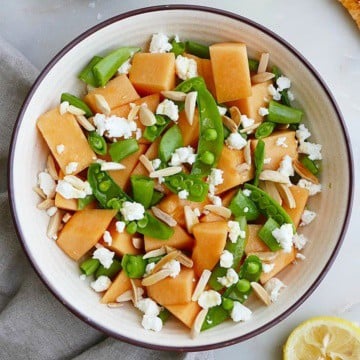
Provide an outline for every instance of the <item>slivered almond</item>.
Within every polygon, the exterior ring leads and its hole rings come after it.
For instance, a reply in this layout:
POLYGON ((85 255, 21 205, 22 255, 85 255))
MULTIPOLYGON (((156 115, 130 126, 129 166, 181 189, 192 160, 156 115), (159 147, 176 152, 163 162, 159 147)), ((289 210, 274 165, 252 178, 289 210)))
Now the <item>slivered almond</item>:
POLYGON ((278 183, 276 185, 277 190, 278 190, 281 197, 285 204, 291 209, 297 208, 296 207, 296 202, 292 193, 288 186, 284 184, 278 183))
POLYGON ((161 91, 161 94, 165 97, 171 100, 176 101, 185 101, 185 99, 187 95, 186 93, 178 91, 161 91))
POLYGON ((40 187, 38 186, 34 186, 33 189, 33 191, 39 195, 42 199, 47 199, 47 197, 40 187))
POLYGON ((67 213, 63 216, 62 221, 63 223, 67 223, 70 219, 72 215, 69 213, 67 213))
POLYGON ((184 254, 185 253, 180 252, 180 253, 176 258, 176 260, 180 262, 180 264, 188 268, 192 268, 193 266, 193 260, 184 254))
POLYGON ((146 253, 143 257, 143 259, 146 259, 159 256, 165 255, 167 253, 165 249, 165 247, 161 247, 161 248, 150 251, 146 253))
POLYGON ((205 210, 208 210, 218 215, 227 219, 231 217, 231 210, 223 206, 212 205, 210 204, 204 207, 205 210))
POLYGON ((184 210, 185 220, 187 230, 191 235, 193 226, 200 222, 198 218, 193 211, 190 206, 184 206, 184 210))
POLYGON ((197 302, 202 292, 204 291, 209 280, 211 275, 211 271, 204 269, 202 273, 193 292, 191 300, 197 302))
POLYGON ((136 306, 136 305, 138 301, 138 293, 136 285, 133 279, 130 278, 130 281, 132 289, 132 300, 135 306, 136 306))
POLYGON ((74 175, 66 175, 64 178, 66 181, 67 182, 74 187, 79 190, 83 190, 85 185, 85 184, 81 179, 74 175))
POLYGON ((192 125, 193 123, 196 105, 197 96, 197 92, 195 91, 191 92, 190 92, 186 95, 184 107, 186 117, 189 124, 192 125))
POLYGON ((67 109, 68 112, 76 116, 84 115, 85 113, 85 111, 73 105, 69 105, 67 109))
POLYGON ((57 170, 56 169, 55 161, 52 155, 50 153, 47 158, 47 169, 50 175, 53 179, 53 180, 57 180, 59 179, 57 170))
POLYGON ((178 173, 182 171, 182 167, 180 166, 175 166, 173 167, 169 167, 158 170, 156 170, 150 173, 149 176, 151 178, 156 178, 170 176, 178 173))
POLYGON ((244 163, 236 165, 236 171, 240 174, 249 170, 250 168, 250 167, 247 163, 244 163))
POLYGON ((294 169, 298 175, 307 180, 310 181, 315 184, 319 184, 319 182, 318 178, 309 171, 300 161, 296 159, 296 160, 293 161, 293 165, 294 169))
POLYGON ((139 158, 139 160, 149 173, 154 172, 154 168, 151 161, 144 155, 142 154, 139 158))
POLYGON ((116 302, 120 303, 130 301, 133 299, 133 292, 132 290, 128 290, 126 291, 116 298, 116 302))
POLYGON ((264 191, 268 193, 271 197, 281 205, 282 205, 282 199, 278 190, 275 183, 270 181, 265 181, 263 182, 264 186, 264 191))
POLYGON ((106 304, 108 305, 107 306, 110 308, 118 308, 123 306, 123 305, 122 303, 114 302, 110 302, 106 304))
POLYGON ((247 256, 254 255, 258 257, 261 261, 266 262, 272 262, 277 258, 278 254, 277 252, 272 252, 268 251, 270 252, 252 252, 247 254, 247 256))
POLYGON ((145 126, 151 126, 155 124, 156 124, 156 118, 153 112, 146 107, 145 106, 141 106, 139 112, 139 119, 141 123, 145 126))
POLYGON ((132 104, 135 106, 132 106, 130 112, 128 114, 127 119, 130 121, 136 120, 135 119, 140 109, 140 107, 141 106, 137 105, 132 104))
POLYGON ((256 123, 252 125, 242 129, 238 132, 242 133, 246 133, 249 134, 253 132, 253 130, 257 129, 260 125, 262 123, 256 123))
POLYGON ((89 121, 88 120, 84 115, 80 115, 75 117, 80 126, 82 126, 85 130, 90 131, 95 131, 95 128, 93 124, 89 121))
POLYGON ((208 309, 202 309, 198 314, 196 317, 191 330, 191 337, 193 338, 197 337, 200 333, 202 326, 206 318, 208 311, 208 309))
POLYGON ((289 182, 289 177, 282 174, 277 171, 271 170, 263 170, 260 174, 259 178, 260 180, 276 182, 277 183, 281 183, 288 184, 289 182))
POLYGON ((233 106, 229 108, 229 113, 230 111, 231 118, 235 123, 238 127, 240 125, 241 121, 241 113, 238 107, 237 106, 233 106))
POLYGON ((146 277, 142 280, 142 285, 145 286, 149 286, 154 284, 162 280, 171 275, 172 271, 173 270, 167 269, 162 269, 146 277))
POLYGON ((251 286, 254 291, 255 295, 266 305, 268 306, 271 304, 271 300, 269 295, 267 292, 259 283, 255 282, 250 282, 251 286))
POLYGON ((55 206, 55 201, 52 199, 45 199, 45 200, 38 204, 37 207, 38 209, 42 210, 46 210, 54 206, 55 206))
POLYGON ((260 57, 258 68, 257 72, 258 74, 266 72, 268 66, 269 60, 269 53, 262 53, 260 57))
POLYGON ((132 243, 134 247, 134 248, 138 249, 142 249, 143 247, 144 242, 142 238, 137 237, 133 237, 132 239, 132 243))
POLYGON ((163 266, 172 260, 176 259, 176 257, 180 254, 180 250, 176 250, 169 253, 165 256, 158 262, 157 262, 155 266, 150 274, 154 274, 154 273, 159 271, 163 266))
POLYGON ((154 189, 162 193, 166 192, 165 191, 165 189, 163 185, 158 183, 157 181, 154 186, 154 189))
POLYGON ((244 157, 247 165, 251 166, 252 161, 251 154, 251 142, 252 141, 248 140, 246 146, 244 148, 244 157))
POLYGON ((265 82, 270 80, 274 78, 276 76, 272 73, 268 72, 261 72, 263 73, 259 73, 252 76, 251 79, 252 84, 256 84, 265 82))
POLYGON ((111 109, 108 103, 103 95, 98 94, 94 94, 96 106, 103 114, 108 115, 111 113, 111 109))
POLYGON ((64 212, 60 210, 58 210, 50 219, 48 225, 47 232, 47 236, 51 239, 57 240, 55 239, 57 239, 58 231, 59 231, 62 224, 61 222, 64 212))
POLYGON ((165 245, 165 249, 167 254, 169 254, 169 253, 177 250, 177 249, 171 246, 167 245, 165 245))
POLYGON ((171 216, 157 207, 153 206, 151 209, 155 217, 162 221, 171 227, 173 227, 177 225, 177 221, 171 216))
POLYGON ((238 129, 238 126, 232 119, 225 115, 222 116, 222 121, 225 126, 233 133, 236 133, 238 129))
POLYGON ((122 164, 115 162, 102 162, 101 165, 101 171, 114 171, 123 170, 127 167, 122 164))

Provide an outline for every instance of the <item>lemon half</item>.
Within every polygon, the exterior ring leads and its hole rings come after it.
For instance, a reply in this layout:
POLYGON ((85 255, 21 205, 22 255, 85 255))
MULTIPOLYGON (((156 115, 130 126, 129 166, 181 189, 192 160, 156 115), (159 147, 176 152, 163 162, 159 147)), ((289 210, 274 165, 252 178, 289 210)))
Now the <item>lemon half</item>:
POLYGON ((283 350, 284 360, 360 360, 360 327, 349 321, 336 317, 314 317, 304 322, 294 329, 287 340, 283 350))

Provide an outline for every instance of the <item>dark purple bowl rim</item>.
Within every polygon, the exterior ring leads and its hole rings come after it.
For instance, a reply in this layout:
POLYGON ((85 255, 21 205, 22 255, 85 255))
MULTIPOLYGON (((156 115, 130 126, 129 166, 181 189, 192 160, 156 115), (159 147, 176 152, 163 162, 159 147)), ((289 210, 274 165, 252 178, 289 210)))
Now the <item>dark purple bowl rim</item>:
POLYGON ((96 329, 114 338, 139 346, 155 350, 163 350, 184 352, 185 351, 204 351, 229 346, 249 339, 267 330, 282 321, 300 306, 313 292, 318 286, 332 265, 342 245, 349 223, 353 199, 353 186, 354 180, 353 157, 348 134, 343 117, 335 100, 328 87, 317 71, 292 45, 269 29, 249 19, 231 12, 210 7, 178 4, 180 5, 164 5, 147 7, 133 10, 113 17, 92 27, 77 37, 56 54, 40 73, 30 90, 21 108, 15 123, 9 150, 8 171, 8 188, 10 208, 16 232, 27 257, 40 278, 53 295, 69 310, 80 319, 96 329), (56 63, 77 44, 98 30, 123 19, 144 13, 164 10, 184 10, 208 12, 228 17, 240 21, 265 33, 280 43, 302 62, 305 67, 311 72, 323 89, 332 105, 340 123, 346 144, 349 169, 349 183, 350 187, 347 201, 346 216, 336 245, 327 263, 317 278, 306 292, 292 305, 279 316, 253 331, 244 335, 210 345, 180 347, 176 346, 154 345, 117 334, 105 328, 94 321, 82 315, 69 303, 61 295, 48 281, 44 279, 35 259, 30 256, 15 209, 12 165, 17 135, 26 109, 40 83, 56 63))

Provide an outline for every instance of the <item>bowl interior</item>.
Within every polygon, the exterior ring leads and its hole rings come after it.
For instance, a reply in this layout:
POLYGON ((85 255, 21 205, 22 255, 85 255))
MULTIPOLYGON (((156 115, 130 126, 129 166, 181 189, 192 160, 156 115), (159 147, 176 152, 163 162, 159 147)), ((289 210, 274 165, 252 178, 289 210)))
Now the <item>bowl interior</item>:
POLYGON ((19 232, 26 250, 35 267, 44 280, 60 299, 85 320, 115 336, 120 337, 144 346, 153 346, 161 348, 194 349, 221 346, 244 339, 280 320, 281 316, 300 302, 304 296, 322 274, 339 243, 348 212, 351 187, 349 154, 345 135, 336 110, 328 94, 317 78, 288 46, 249 22, 219 13, 192 9, 164 9, 160 11, 146 12, 111 22, 96 31, 92 31, 80 41, 67 48, 62 57, 51 63, 33 90, 21 115, 12 149, 11 184, 13 207, 19 232), (205 43, 229 41, 241 41, 247 43, 249 54, 257 56, 262 50, 271 53, 271 62, 277 65, 291 79, 298 106, 305 110, 305 121, 314 135, 311 140, 322 144, 324 158, 321 178, 324 191, 309 201, 309 208, 319 214, 313 225, 300 229, 310 240, 304 252, 306 260, 290 266, 278 276, 287 284, 278 302, 267 308, 255 301, 248 304, 254 312, 252 320, 246 323, 225 323, 191 340, 189 331, 173 320, 167 323, 160 335, 143 329, 140 324, 141 316, 137 311, 128 308, 110 309, 99 303, 99 296, 90 289, 87 282, 80 280, 78 265, 72 261, 57 247, 55 242, 46 237, 48 217, 35 207, 39 200, 32 190, 38 174, 45 166, 47 151, 36 127, 38 115, 58 105, 61 92, 67 91, 77 94, 84 93, 84 86, 75 77, 94 54, 104 54, 110 50, 123 45, 146 46, 153 32, 159 32, 205 43))

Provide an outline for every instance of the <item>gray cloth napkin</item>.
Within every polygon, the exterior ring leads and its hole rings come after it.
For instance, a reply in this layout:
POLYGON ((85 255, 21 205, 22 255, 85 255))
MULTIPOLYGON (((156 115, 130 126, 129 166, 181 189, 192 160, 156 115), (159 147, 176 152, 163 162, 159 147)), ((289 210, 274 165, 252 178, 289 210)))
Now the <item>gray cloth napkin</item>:
POLYGON ((19 52, 8 44, 0 36, 0 255, 0 359, 34 359, 38 360, 47 359, 75 359, 79 360, 104 359, 110 360, 115 359, 166 359, 209 360, 214 359, 213 352, 207 352, 183 354, 172 352, 163 352, 144 349, 110 338, 92 328, 69 312, 47 289, 34 272, 25 256, 14 231, 9 209, 6 185, 6 166, 10 139, 15 120, 20 107, 28 91, 38 72, 19 52))

